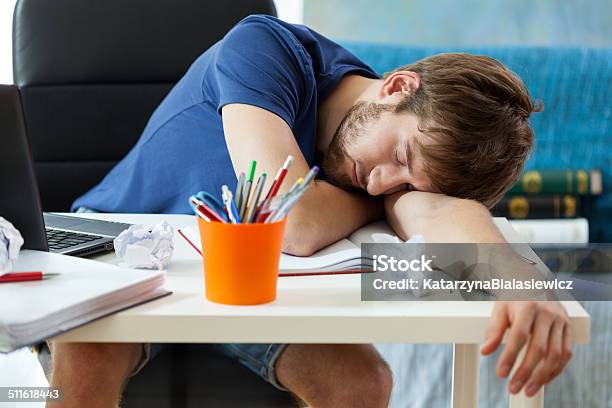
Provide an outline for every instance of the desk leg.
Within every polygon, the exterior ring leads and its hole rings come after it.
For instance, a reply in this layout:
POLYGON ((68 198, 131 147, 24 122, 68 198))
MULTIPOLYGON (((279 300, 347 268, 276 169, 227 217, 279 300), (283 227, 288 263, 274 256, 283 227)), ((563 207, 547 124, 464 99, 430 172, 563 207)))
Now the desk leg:
POLYGON ((479 365, 480 357, 478 344, 454 344, 453 355, 452 394, 452 408, 476 408, 478 404, 479 365))
MULTIPOLYGON (((541 387, 537 394, 530 398, 525 395, 523 391, 516 395, 510 395, 510 408, 544 408, 544 387, 541 387)), ((509 378, 512 378, 512 376, 522 361, 526 350, 523 348, 519 354, 517 360, 511 374, 509 378)))

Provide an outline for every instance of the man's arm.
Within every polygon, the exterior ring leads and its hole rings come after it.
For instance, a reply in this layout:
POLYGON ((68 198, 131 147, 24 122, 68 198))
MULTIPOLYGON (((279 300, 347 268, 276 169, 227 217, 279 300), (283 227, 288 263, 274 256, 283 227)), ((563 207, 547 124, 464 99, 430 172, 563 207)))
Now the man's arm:
MULTIPOLYGON (((283 252, 306 257, 321 248, 345 237, 364 224, 383 217, 384 211, 382 200, 350 193, 324 181, 315 181, 288 215, 283 252)), ((223 124, 226 141, 234 169, 237 174, 248 169, 251 160, 257 160, 257 173, 266 172, 268 176, 264 191, 268 190, 278 169, 289 154, 295 158, 278 194, 286 192, 298 178, 303 177, 309 169, 292 132, 286 122, 276 115, 266 110, 254 106, 241 104, 231 104, 222 107, 223 124)))
MULTIPOLYGON (((542 385, 549 383, 562 371, 572 355, 569 322, 566 311, 560 303, 552 301, 538 302, 511 301, 495 303, 492 317, 481 352, 486 355, 493 353, 500 345, 507 329, 509 331, 506 344, 497 364, 497 375, 505 378, 510 372, 516 361, 518 354, 523 347, 527 346, 525 357, 509 383, 508 388, 511 393, 518 393, 525 386, 525 393, 529 396, 535 395, 542 385)), ((457 199, 438 194, 418 192, 400 192, 385 197, 385 208, 388 220, 395 231, 401 238, 406 239, 413 235, 424 235, 426 242, 449 243, 453 242, 472 243, 504 243, 503 237, 492 221, 489 211, 482 205, 473 201, 457 199)))

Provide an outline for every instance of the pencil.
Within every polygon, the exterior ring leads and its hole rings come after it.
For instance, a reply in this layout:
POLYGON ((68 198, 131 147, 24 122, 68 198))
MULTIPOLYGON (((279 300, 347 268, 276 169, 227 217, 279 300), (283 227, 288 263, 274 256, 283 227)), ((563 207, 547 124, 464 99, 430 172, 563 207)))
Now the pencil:
POLYGON ((248 206, 247 214, 244 222, 249 223, 253 222, 253 220, 257 207, 258 202, 260 197, 267 177, 267 173, 263 173, 259 176, 252 199, 248 206))
POLYGON ((244 218, 246 207, 247 202, 248 202, 254 177, 256 166, 256 161, 252 159, 251 163, 248 177, 245 183, 243 195, 241 201, 241 205, 239 208, 239 214, 241 218, 244 218))

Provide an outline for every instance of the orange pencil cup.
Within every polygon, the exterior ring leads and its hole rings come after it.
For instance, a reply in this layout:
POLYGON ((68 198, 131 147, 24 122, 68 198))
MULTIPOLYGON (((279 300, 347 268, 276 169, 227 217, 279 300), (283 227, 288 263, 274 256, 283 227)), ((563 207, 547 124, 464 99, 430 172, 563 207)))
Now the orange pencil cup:
POLYGON ((252 305, 270 302, 276 298, 276 290, 280 255, 282 246, 285 226, 285 219, 278 222, 268 223, 235 224, 216 222, 208 222, 198 217, 203 257, 205 281, 205 293, 208 300, 219 303, 237 305, 252 305))

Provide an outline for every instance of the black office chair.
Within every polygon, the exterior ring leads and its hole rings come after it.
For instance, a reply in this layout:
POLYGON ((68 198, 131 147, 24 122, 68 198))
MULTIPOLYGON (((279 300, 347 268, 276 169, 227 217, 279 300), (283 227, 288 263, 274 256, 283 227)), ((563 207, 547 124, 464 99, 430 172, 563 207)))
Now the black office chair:
MULTIPOLYGON (((18 0, 14 14, 13 31, 14 80, 19 89, 43 204, 44 211, 67 211, 74 199, 96 184, 129 150, 137 140, 152 112, 197 56, 218 40, 238 21, 249 14, 261 13, 276 15, 273 0, 243 0, 221 1, 192 0, 107 0, 94 2, 79 0, 18 0)), ((279 391, 236 363, 221 356, 176 346, 157 358, 130 382, 125 394, 126 407, 183 407, 200 406, 223 407, 275 407, 296 405, 290 394, 279 391)), ((39 357, 44 366, 48 368, 48 354, 44 347, 39 357)))

